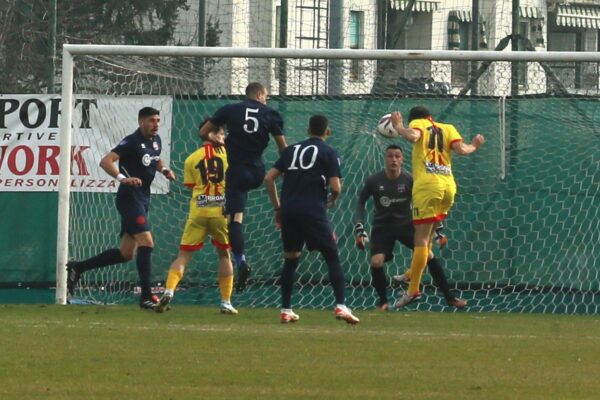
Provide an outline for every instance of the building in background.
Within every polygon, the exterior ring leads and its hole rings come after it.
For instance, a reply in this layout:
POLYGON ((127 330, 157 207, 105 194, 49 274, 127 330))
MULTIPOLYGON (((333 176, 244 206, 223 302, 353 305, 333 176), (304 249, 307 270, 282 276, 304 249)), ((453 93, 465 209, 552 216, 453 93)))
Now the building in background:
MULTIPOLYGON (((182 45, 198 45, 198 11, 204 7, 207 33, 204 37, 213 39, 211 45, 238 47, 255 47, 385 49, 486 50, 511 51, 509 36, 512 29, 512 0, 480 0, 477 18, 472 13, 473 0, 417 0, 409 12, 410 0, 189 0, 189 11, 181 15, 175 42, 182 45), (281 19, 287 7, 287 19, 281 19)), ((236 59, 218 61, 208 70, 204 93, 241 93, 249 81, 257 80, 265 83, 274 94, 299 95, 346 95, 419 90, 432 93, 457 93, 465 87, 478 65, 462 61, 400 62, 301 60, 236 59)), ((563 1, 559 0, 519 0, 518 51, 600 51, 600 0, 563 1)), ((561 83, 570 91, 576 93, 597 93, 599 86, 598 65, 593 63, 554 63, 551 67, 561 83)), ((517 76, 519 94, 545 93, 554 86, 538 63, 520 63, 517 76)), ((511 88, 511 77, 506 67, 493 65, 480 76, 471 92, 481 95, 506 95, 506 88, 511 88)))

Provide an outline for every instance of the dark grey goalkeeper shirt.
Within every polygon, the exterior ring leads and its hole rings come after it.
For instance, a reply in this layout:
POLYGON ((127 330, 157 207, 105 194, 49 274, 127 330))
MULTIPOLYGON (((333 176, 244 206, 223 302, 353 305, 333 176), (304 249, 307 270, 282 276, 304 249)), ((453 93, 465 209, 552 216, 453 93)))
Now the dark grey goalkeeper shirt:
POLYGON ((355 214, 355 222, 365 223, 365 206, 368 199, 373 195, 375 211, 371 229, 393 225, 412 224, 412 213, 411 206, 413 179, 409 173, 402 171, 400 176, 395 179, 388 179, 384 170, 368 177, 365 182, 359 196, 355 214))

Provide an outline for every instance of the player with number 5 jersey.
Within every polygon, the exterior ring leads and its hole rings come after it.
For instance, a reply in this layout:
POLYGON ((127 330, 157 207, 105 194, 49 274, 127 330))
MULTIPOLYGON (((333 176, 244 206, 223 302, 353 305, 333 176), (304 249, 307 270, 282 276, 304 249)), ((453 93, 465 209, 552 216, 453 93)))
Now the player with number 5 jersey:
POLYGON ((229 235, 231 246, 238 272, 236 283, 236 290, 239 294, 245 290, 247 282, 251 269, 245 258, 245 248, 242 225, 244 212, 248 196, 248 192, 261 186, 265 173, 265 169, 262 156, 272 135, 280 151, 287 147, 283 131, 283 121, 281 115, 275 110, 267 106, 268 91, 263 85, 257 82, 252 82, 246 88, 246 99, 238 103, 226 105, 220 108, 201 129, 200 136, 203 138, 217 126, 226 126, 227 132, 225 144, 228 155, 229 167, 226 174, 227 181, 225 211, 228 221, 229 235))

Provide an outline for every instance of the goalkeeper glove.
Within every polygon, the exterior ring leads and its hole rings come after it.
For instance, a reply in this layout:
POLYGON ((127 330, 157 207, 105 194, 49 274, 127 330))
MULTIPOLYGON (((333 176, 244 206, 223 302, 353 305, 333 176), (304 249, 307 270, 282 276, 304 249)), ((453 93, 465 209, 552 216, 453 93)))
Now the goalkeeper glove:
POLYGON ((359 222, 355 225, 356 239, 356 245, 359 249, 364 250, 366 245, 369 241, 369 239, 368 235, 365 230, 363 224, 359 222))
POLYGON ((443 224, 439 223, 441 224, 435 229, 434 236, 433 240, 435 244, 441 248, 443 248, 447 245, 448 241, 448 240, 447 236, 443 233, 444 228, 443 224))

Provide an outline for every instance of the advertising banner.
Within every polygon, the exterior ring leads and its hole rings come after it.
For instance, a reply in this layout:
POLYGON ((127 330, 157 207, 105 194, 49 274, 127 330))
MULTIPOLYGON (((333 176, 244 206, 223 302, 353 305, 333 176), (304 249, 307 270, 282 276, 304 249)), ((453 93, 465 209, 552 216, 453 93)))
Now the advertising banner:
MULTIPOLYGON (((22 192, 33 191, 39 192, 58 191, 60 142, 61 100, 59 96, 49 95, 0 95, 0 191, 22 192)), ((138 126, 138 111, 144 107, 154 107, 160 111, 161 123, 159 131, 162 141, 161 158, 168 167, 170 159, 171 129, 172 123, 172 98, 167 96, 125 96, 121 97, 90 95, 80 95, 75 98, 73 116, 71 154, 71 191, 115 192, 119 184, 99 167, 100 160, 126 136, 134 132, 138 126)), ((169 187, 167 179, 161 179, 159 175, 152 185, 153 193, 166 193, 169 187)))

